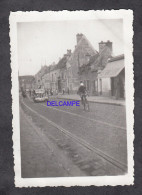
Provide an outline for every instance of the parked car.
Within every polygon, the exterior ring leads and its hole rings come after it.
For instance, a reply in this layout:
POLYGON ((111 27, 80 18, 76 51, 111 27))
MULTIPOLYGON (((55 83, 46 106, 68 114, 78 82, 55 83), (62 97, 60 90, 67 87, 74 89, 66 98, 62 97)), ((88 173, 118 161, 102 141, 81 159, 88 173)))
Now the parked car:
POLYGON ((43 89, 36 89, 34 95, 33 100, 35 103, 48 101, 49 97, 45 94, 45 90, 43 89))

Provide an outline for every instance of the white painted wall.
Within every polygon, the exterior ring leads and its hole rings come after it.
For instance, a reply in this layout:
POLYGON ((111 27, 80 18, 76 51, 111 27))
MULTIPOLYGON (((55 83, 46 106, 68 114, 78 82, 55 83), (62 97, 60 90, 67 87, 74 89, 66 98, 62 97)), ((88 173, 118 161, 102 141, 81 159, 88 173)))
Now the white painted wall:
POLYGON ((102 94, 105 93, 106 94, 110 92, 111 90, 111 79, 109 78, 98 78, 98 91, 99 95, 101 92, 102 94))
POLYGON ((110 78, 102 78, 102 92, 109 92, 111 89, 111 82, 110 78))

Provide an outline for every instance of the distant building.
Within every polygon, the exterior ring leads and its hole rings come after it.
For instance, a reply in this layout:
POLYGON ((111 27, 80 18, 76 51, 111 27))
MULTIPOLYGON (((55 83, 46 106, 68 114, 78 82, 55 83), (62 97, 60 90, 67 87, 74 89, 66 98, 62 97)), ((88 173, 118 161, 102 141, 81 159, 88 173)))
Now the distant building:
POLYGON ((42 79, 43 75, 47 73, 48 72, 48 68, 45 64, 45 66, 42 66, 41 68, 35 76, 35 88, 42 88, 43 86, 42 79))
POLYGON ((33 88, 33 84, 35 80, 34 76, 30 75, 26 75, 28 76, 19 76, 19 86, 20 90, 31 90, 33 88))
POLYGON ((70 58, 72 53, 71 54, 71 50, 67 50, 67 52, 68 53, 64 54, 63 58, 60 59, 57 65, 57 66, 59 70, 58 85, 58 91, 61 92, 64 90, 65 91, 69 90, 68 89, 68 80, 67 67, 67 63, 69 59, 70 58))
POLYGON ((52 66, 54 65, 52 65, 50 69, 50 88, 55 94, 55 92, 58 88, 58 84, 59 70, 57 65, 52 66))
POLYGON ((50 79, 50 65, 48 68, 48 72, 46 73, 42 76, 42 80, 43 88, 47 90, 48 89, 49 91, 50 87, 50 82, 51 84, 50 79))
POLYGON ((48 67, 45 74, 41 77, 41 81, 42 85, 45 89, 50 89, 54 92, 59 91, 57 92, 62 92, 64 89, 66 92, 67 88, 67 69, 66 65, 67 61, 71 55, 71 50, 67 50, 67 53, 61 58, 60 58, 58 63, 53 65, 53 64, 49 66, 48 67))
POLYGON ((124 59, 124 55, 122 54, 123 55, 116 56, 110 59, 107 64, 105 68, 101 71, 100 72, 98 75, 99 89, 99 93, 102 95, 107 96, 111 96, 116 98, 117 99, 121 98, 125 98, 125 70, 124 59))

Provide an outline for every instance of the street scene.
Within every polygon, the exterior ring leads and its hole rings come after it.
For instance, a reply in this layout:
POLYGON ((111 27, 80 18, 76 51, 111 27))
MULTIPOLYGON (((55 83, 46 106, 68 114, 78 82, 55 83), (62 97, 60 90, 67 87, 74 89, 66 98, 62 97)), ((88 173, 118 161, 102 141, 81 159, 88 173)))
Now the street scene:
POLYGON ((124 175, 128 172, 127 161, 127 139, 126 116, 125 93, 125 61, 125 55, 123 49, 123 20, 116 19, 102 20, 57 22, 21 23, 18 24, 18 47, 19 77, 20 133, 21 171, 21 178, 61 177, 109 176, 124 175), (73 105, 66 106, 66 101, 79 101, 79 106, 73 105), (60 104, 61 100, 64 104, 60 104))
MULTIPOLYGON (((61 108, 51 107, 47 107, 46 103, 33 103, 30 99, 26 98, 21 101, 21 106, 20 115, 22 118, 20 125, 21 129, 21 146, 22 168, 22 177, 43 177, 66 176, 84 176, 113 175, 124 174, 127 170, 126 130, 125 121, 125 107, 123 106, 94 103, 90 103, 91 108, 91 112, 83 112, 83 107, 68 107, 61 108)), ((59 101, 56 97, 52 99, 59 101)))

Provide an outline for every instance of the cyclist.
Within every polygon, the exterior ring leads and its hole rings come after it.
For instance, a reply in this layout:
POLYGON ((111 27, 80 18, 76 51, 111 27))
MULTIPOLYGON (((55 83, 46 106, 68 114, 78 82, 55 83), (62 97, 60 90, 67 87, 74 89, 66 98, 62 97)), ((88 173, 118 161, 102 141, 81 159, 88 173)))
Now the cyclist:
POLYGON ((81 103, 83 103, 83 95, 86 95, 87 94, 86 87, 85 87, 83 82, 81 80, 80 85, 80 86, 78 90, 77 94, 79 94, 81 98, 81 103))

